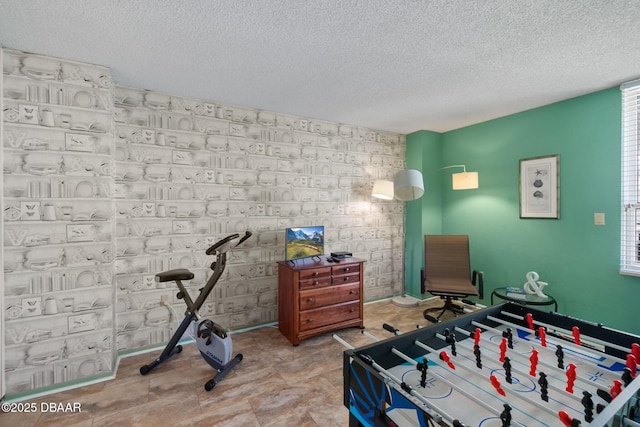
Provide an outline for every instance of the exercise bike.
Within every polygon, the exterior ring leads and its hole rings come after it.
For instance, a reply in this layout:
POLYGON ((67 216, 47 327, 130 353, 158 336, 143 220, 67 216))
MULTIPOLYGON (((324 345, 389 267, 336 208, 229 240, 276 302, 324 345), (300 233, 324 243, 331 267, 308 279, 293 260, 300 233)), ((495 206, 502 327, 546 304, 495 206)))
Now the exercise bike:
POLYGON ((158 273, 155 276, 156 282, 163 282, 174 281, 179 289, 177 299, 183 299, 187 307, 184 318, 159 357, 149 364, 142 366, 139 370, 142 375, 146 375, 156 367, 182 351, 182 345, 178 344, 187 328, 193 324, 195 339, 200 354, 208 364, 218 372, 216 376, 205 383, 205 390, 210 391, 244 358, 240 353, 232 358, 232 347, 231 338, 220 325, 208 319, 202 319, 198 312, 213 289, 216 285, 226 266, 226 256, 228 252, 248 239, 252 234, 248 231, 241 237, 237 234, 230 235, 212 245, 206 250, 206 254, 216 256, 210 267, 213 272, 205 286, 199 290, 199 294, 194 303, 182 281, 193 279, 194 274, 186 269, 175 269, 158 273))

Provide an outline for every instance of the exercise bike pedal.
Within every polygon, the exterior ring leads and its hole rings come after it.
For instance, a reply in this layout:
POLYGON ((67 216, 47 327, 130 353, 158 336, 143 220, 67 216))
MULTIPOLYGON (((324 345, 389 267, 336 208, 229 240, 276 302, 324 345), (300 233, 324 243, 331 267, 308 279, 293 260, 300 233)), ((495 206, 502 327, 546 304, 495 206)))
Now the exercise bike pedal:
POLYGON ((227 374, 231 372, 234 367, 242 361, 243 357, 242 353, 238 353, 229 363, 222 368, 218 370, 218 374, 213 378, 205 383, 204 387, 206 391, 211 391, 227 374))

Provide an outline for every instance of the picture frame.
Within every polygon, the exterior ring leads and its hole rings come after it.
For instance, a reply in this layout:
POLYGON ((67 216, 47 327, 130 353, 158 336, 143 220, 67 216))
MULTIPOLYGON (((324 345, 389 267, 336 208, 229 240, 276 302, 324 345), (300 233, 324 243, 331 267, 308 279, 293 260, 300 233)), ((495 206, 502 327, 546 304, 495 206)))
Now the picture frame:
POLYGON ((20 204, 20 219, 24 221, 37 221, 41 220, 41 202, 37 201, 22 201, 20 204))
POLYGON ((22 317, 30 317, 42 315, 42 301, 41 297, 32 297, 28 298, 22 298, 22 317))
POLYGON ((19 123, 39 125, 40 124, 39 115, 39 107, 36 105, 31 105, 19 104, 19 123))
POLYGON ((66 231, 67 238, 67 242, 93 242, 97 241, 97 234, 98 228, 93 224, 67 224, 66 231))
POLYGON ((172 164, 187 165, 192 165, 192 160, 191 153, 185 151, 173 150, 172 155, 172 164))
POLYGON ((95 330, 97 329, 97 321, 95 313, 88 313, 84 314, 74 315, 68 317, 68 330, 69 334, 70 334, 95 330))
POLYGON ((189 234, 193 233, 193 224, 191 221, 185 220, 175 220, 173 221, 172 222, 172 233, 175 234, 189 234))
POLYGON ((559 155, 545 156, 523 159, 519 163, 519 183, 520 205, 520 218, 536 218, 559 219, 559 155))
POLYGON ((68 151, 86 152, 90 153, 94 152, 95 146, 97 140, 95 136, 85 134, 71 133, 65 133, 65 150, 68 151))

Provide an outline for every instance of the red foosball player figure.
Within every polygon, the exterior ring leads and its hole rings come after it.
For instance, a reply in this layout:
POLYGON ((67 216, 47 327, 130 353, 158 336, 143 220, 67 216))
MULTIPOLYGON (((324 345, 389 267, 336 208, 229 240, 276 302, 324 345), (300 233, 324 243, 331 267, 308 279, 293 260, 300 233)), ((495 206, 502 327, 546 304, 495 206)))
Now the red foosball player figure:
POLYGON ((637 366, 637 358, 632 354, 628 354, 626 358, 626 367, 628 367, 630 371, 631 378, 635 378, 636 374, 637 366))
POLYGON ((476 328, 474 334, 474 345, 479 345, 481 334, 481 330, 480 328, 476 328))
POLYGON ((558 411, 558 415, 562 423, 567 427, 571 427, 580 426, 581 424, 579 420, 577 419, 571 418, 571 417, 567 412, 563 411, 558 411))
POLYGON ((614 385, 611 388, 609 392, 610 395, 612 400, 614 399, 621 393, 622 389, 622 382, 619 380, 615 380, 613 381, 614 385))
POLYGON ((631 353, 636 357, 636 361, 639 361, 640 363, 640 344, 634 343, 633 343, 631 347, 631 353))
POLYGON ((568 368, 566 372, 567 382, 566 391, 573 394, 573 387, 576 377, 576 365, 572 363, 568 363, 568 368))
POLYGON ((526 315, 526 319, 529 329, 534 330, 534 326, 532 314, 531 313, 527 313, 526 315))
POLYGON ((445 352, 447 351, 442 351, 439 356, 441 360, 443 360, 450 368, 454 370, 456 369, 454 364, 450 361, 450 356, 445 352))
POLYGON ((529 359, 531 364, 529 373, 530 375, 535 377, 536 376, 536 372, 538 361, 538 352, 536 349, 532 349, 532 353, 529 359))
POLYGON ((573 339, 574 337, 574 343, 579 346, 581 346, 580 335, 580 331, 578 327, 576 326, 575 325, 572 329, 573 339))
POLYGON ((502 338, 502 340, 499 346, 500 350, 500 353, 499 360, 502 364, 504 362, 505 354, 506 356, 507 344, 507 340, 506 338, 502 338))
POLYGON ((491 383, 492 385, 500 395, 505 396, 507 395, 501 387, 500 381, 498 379, 495 375, 491 375, 490 378, 491 383))
POLYGON ((542 347, 547 347, 546 336, 546 332, 545 328, 541 326, 538 331, 539 331, 539 335, 542 347))

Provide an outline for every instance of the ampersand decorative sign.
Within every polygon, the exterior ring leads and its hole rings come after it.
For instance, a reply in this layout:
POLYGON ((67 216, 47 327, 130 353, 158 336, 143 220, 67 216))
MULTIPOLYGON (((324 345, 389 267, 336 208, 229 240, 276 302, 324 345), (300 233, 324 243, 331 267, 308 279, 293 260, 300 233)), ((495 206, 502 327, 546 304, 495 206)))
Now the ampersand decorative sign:
POLYGON ((538 282, 539 276, 538 272, 531 271, 526 274, 527 282, 523 286, 524 290, 529 294, 535 294, 542 298, 548 297, 541 290, 549 284, 545 282, 539 281, 538 282))

